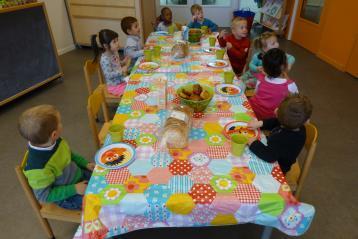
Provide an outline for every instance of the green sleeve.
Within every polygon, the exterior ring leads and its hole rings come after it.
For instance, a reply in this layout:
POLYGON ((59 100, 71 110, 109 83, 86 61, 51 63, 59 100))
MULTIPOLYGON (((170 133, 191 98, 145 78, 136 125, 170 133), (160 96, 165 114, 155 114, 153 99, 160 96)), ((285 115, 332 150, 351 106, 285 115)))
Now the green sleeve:
POLYGON ((88 163, 88 161, 81 156, 72 152, 71 153, 71 160, 75 162, 77 166, 79 166, 81 168, 86 168, 86 167, 88 163))
POLYGON ((56 186, 51 189, 47 197, 46 201, 49 202, 53 202, 63 200, 68 198, 77 194, 76 189, 74 184, 70 184, 72 185, 66 185, 56 186))

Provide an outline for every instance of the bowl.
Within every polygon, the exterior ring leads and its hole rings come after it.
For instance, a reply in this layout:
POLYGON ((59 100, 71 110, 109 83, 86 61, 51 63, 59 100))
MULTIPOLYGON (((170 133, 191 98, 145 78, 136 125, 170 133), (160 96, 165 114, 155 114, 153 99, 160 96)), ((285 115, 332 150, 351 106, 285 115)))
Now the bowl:
POLYGON ((202 35, 202 33, 201 29, 198 29, 193 28, 189 29, 189 37, 188 39, 190 43, 199 43, 202 35))
POLYGON ((179 92, 182 92, 182 89, 184 89, 192 92, 194 84, 186 84, 188 85, 184 85, 178 88, 176 92, 178 96, 180 99, 181 104, 186 105, 190 107, 194 110, 195 113, 202 112, 206 109, 212 99, 214 95, 214 91, 211 87, 204 85, 201 84, 201 87, 208 92, 209 92, 210 96, 208 99, 197 101, 195 101, 183 98, 179 95, 179 92))

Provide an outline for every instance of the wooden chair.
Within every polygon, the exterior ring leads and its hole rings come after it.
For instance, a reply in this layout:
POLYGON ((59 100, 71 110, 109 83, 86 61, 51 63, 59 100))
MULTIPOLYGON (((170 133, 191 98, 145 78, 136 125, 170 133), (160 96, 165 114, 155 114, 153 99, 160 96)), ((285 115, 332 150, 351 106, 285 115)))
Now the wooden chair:
POLYGON ((28 156, 28 152, 27 151, 21 164, 21 165, 15 167, 16 174, 21 186, 37 217, 48 238, 55 238, 54 234, 49 223, 47 219, 52 219, 56 220, 72 222, 79 223, 81 222, 81 210, 70 210, 62 208, 53 203, 45 204, 40 204, 37 200, 23 172, 24 167, 25 167, 28 156))
POLYGON ((93 86, 94 76, 97 75, 99 84, 98 86, 101 86, 104 90, 104 96, 107 103, 119 103, 121 99, 121 96, 116 96, 109 93, 108 93, 101 68, 98 62, 94 62, 91 60, 86 60, 86 61, 83 68, 84 72, 85 79, 89 95, 91 95, 93 91, 93 86))
POLYGON ((309 123, 305 125, 306 129, 306 140, 304 148, 306 152, 306 156, 301 158, 303 159, 301 160, 298 159, 296 163, 292 165, 291 169, 288 173, 287 171, 286 177, 287 179, 296 180, 297 184, 294 194, 297 199, 301 196, 301 192, 303 187, 304 182, 306 178, 312 162, 316 149, 318 137, 318 132, 317 128, 311 123, 309 123))
POLYGON ((95 89, 88 99, 87 109, 90 126, 92 131, 94 140, 96 144, 97 148, 100 148, 103 144, 109 128, 112 122, 109 119, 108 107, 104 97, 103 90, 104 89, 100 86, 95 89), (99 131, 98 129, 96 119, 97 115, 99 114, 101 109, 103 114, 104 122, 104 123, 99 131))

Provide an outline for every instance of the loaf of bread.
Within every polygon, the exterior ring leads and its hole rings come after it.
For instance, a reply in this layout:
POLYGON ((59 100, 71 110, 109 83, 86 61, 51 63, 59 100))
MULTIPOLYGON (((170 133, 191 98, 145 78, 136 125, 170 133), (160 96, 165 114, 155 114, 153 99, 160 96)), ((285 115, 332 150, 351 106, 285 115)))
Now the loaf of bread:
POLYGON ((172 48, 171 52, 171 56, 174 58, 185 58, 189 53, 189 46, 187 42, 186 41, 182 41, 180 40, 179 42, 178 40, 172 48))

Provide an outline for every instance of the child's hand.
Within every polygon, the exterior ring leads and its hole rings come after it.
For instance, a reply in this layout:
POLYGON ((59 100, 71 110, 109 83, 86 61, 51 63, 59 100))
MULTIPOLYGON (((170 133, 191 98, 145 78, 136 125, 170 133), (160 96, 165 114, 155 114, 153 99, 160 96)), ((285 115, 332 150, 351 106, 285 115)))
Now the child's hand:
POLYGON ((192 20, 193 22, 197 21, 197 18, 199 18, 195 15, 192 16, 192 20))
POLYGON ((258 66, 257 69, 258 72, 260 73, 264 73, 264 70, 262 66, 258 66))
POLYGON ((226 30, 222 30, 219 35, 219 39, 220 38, 226 37, 224 36, 227 35, 227 31, 226 30))
POLYGON ((226 45, 228 50, 229 50, 233 47, 231 43, 229 42, 227 42, 226 45))
POLYGON ((248 121, 247 127, 250 129, 256 129, 262 127, 263 123, 263 121, 259 121, 256 119, 251 120, 249 123, 248 121))
POLYGON ((122 73, 125 77, 128 73, 128 65, 126 65, 122 67, 122 73))
POLYGON ((77 194, 82 195, 84 195, 87 187, 88 181, 82 181, 76 184, 75 185, 76 190, 77 194))
POLYGON ((250 146, 253 142, 257 140, 256 138, 249 137, 248 140, 247 144, 250 146))
POLYGON ((93 163, 88 163, 86 167, 88 170, 93 171, 96 165, 93 163))

